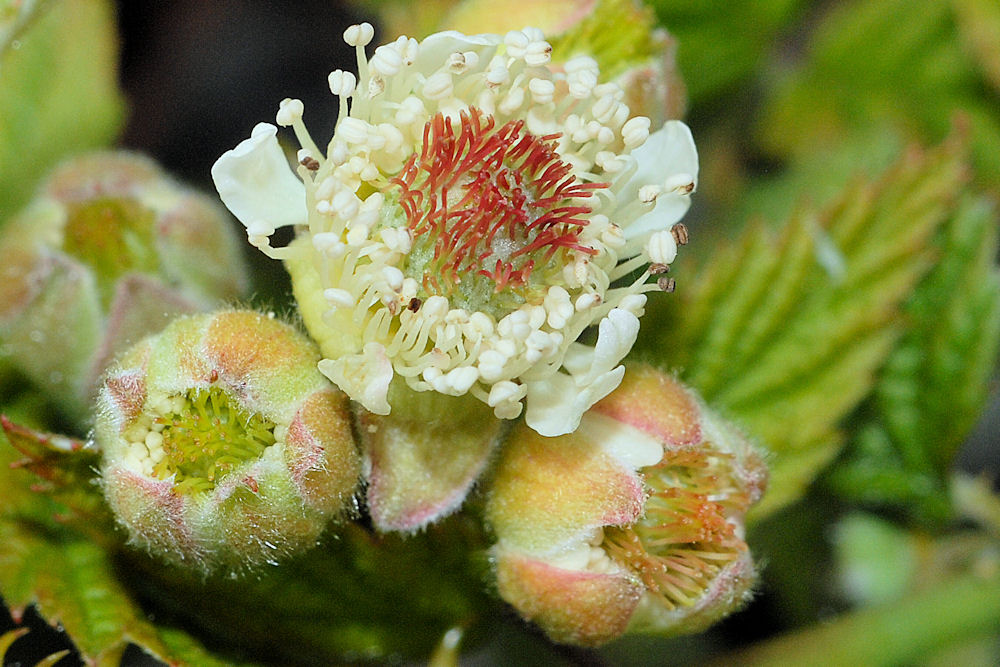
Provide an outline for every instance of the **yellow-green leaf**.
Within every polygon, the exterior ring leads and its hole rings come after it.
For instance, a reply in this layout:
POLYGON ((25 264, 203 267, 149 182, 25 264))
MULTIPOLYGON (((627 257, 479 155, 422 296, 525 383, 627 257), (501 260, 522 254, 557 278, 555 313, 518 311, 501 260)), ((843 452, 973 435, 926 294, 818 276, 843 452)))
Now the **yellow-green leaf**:
POLYGON ((931 152, 909 151, 879 179, 853 181, 824 212, 802 208, 775 232, 763 224, 749 225, 735 242, 720 242, 708 250, 697 267, 681 264, 676 272, 682 281, 668 308, 652 312, 640 343, 645 353, 673 367, 709 401, 739 421, 774 452, 769 496, 758 517, 792 500, 838 452, 843 441, 838 425, 872 389, 877 373, 904 329, 900 307, 929 267, 936 253, 932 237, 948 215, 966 177, 960 144, 954 140, 931 152))
POLYGON ((29 605, 34 605, 42 617, 63 627, 85 660, 100 665, 116 665, 129 643, 135 643, 152 655, 173 664, 194 666, 222 664, 203 650, 197 642, 177 629, 165 629, 155 626, 119 580, 117 574, 119 567, 114 554, 66 530, 51 530, 37 524, 0 517, 0 594, 16 614, 29 605))
POLYGON ((923 519, 947 519, 949 515, 948 480, 953 459, 986 400, 1000 342, 1000 276, 994 262, 997 249, 998 221, 995 209, 988 201, 970 196, 963 199, 937 237, 941 258, 906 305, 908 330, 890 357, 865 413, 870 416, 853 441, 850 454, 831 478, 838 491, 852 500, 900 505, 923 519))
POLYGON ((108 144, 116 136, 123 118, 124 104, 117 85, 117 36, 111 3, 106 0, 52 0, 39 8, 30 22, 8 49, 0 51, 0 223, 18 210, 31 197, 38 179, 63 156, 108 144))
MULTIPOLYGON (((977 66, 976 55, 964 45, 959 30, 962 15, 992 15, 995 0, 982 0, 992 8, 984 11, 973 1, 962 3, 949 0, 884 0, 880 2, 852 0, 831 4, 820 15, 816 29, 809 35, 805 58, 789 73, 775 77, 757 127, 756 137, 767 151, 785 157, 806 154, 847 141, 853 133, 877 125, 891 124, 909 136, 925 142, 938 142, 948 133, 955 115, 963 115, 969 122, 973 162, 985 175, 1000 171, 1000 96, 988 87, 987 72, 977 66)), ((976 23, 980 31, 996 32, 985 23, 976 23)))

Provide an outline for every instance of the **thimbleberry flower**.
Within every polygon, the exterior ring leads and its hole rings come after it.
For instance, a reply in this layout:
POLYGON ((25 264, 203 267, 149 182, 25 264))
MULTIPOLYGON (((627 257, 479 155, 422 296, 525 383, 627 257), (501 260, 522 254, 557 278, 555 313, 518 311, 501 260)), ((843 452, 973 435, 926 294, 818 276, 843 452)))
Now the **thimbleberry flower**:
POLYGON ((629 632, 673 635, 700 631, 745 603, 756 574, 743 534, 746 511, 762 496, 767 473, 760 455, 743 434, 708 410, 695 395, 674 379, 650 368, 632 367, 620 388, 589 410, 576 433, 545 439, 518 424, 504 449, 489 491, 485 514, 498 539, 493 551, 498 593, 527 619, 535 622, 558 642, 597 646, 629 632))
POLYGON ((169 561, 211 571, 222 569, 237 572, 279 559, 313 545, 329 521, 352 510, 361 465, 352 434, 346 396, 331 386, 314 367, 319 356, 313 344, 289 325, 251 311, 226 311, 182 318, 127 351, 105 377, 99 393, 94 437, 102 453, 101 476, 105 497, 133 543, 169 561))
POLYGON ((347 29, 344 39, 357 50, 358 75, 338 70, 329 75, 330 90, 341 99, 333 140, 321 151, 305 129, 302 102, 286 98, 277 114, 277 124, 292 127, 301 146, 297 179, 288 169, 271 124, 259 124, 248 139, 219 159, 212 172, 222 200, 247 228, 249 240, 270 257, 285 260, 306 326, 325 356, 319 370, 373 414, 390 414, 389 385, 396 377, 412 391, 475 396, 504 420, 525 414, 528 425, 547 436, 574 430, 585 410, 620 384, 625 368, 618 364, 634 344, 648 291, 672 288, 671 279, 649 280, 675 259, 677 237, 670 229, 687 210, 697 174, 697 155, 687 127, 673 120, 651 135, 649 119, 631 116, 619 85, 602 82, 594 59, 576 56, 558 70, 549 66, 551 48, 537 29, 513 31, 504 36, 440 32, 420 42, 404 36, 364 54, 374 30, 364 23, 347 29), (297 225, 297 238, 287 246, 272 247, 271 237, 277 227, 297 225), (596 323, 599 332, 593 347, 576 342, 583 331, 596 323))

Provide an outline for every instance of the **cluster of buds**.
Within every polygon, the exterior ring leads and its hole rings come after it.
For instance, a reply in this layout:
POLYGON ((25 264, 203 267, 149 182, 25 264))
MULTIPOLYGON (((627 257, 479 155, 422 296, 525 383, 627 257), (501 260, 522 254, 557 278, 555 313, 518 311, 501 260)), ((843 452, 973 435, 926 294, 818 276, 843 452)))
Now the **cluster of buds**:
POLYGON ((325 355, 320 370, 368 411, 382 416, 391 413, 390 384, 396 383, 412 392, 472 397, 490 406, 498 419, 524 418, 534 430, 549 436, 573 431, 585 409, 617 387, 625 369, 618 364, 634 343, 648 292, 663 289, 655 276, 673 261, 677 250, 673 226, 686 213, 697 176, 697 154, 688 128, 676 120, 654 129, 649 118, 632 115, 619 85, 601 82, 598 62, 579 55, 557 69, 549 66, 552 48, 538 29, 468 36, 455 32, 436 33, 421 42, 405 36, 375 49, 369 60, 364 49, 375 33, 369 24, 348 28, 344 40, 356 47, 359 76, 339 70, 330 74, 330 90, 340 98, 340 112, 331 144, 321 151, 305 128, 301 100, 284 99, 276 116, 277 124, 292 127, 301 146, 297 176, 289 170, 272 124, 259 123, 250 137, 218 160, 211 171, 222 200, 246 227, 250 242, 270 257, 286 261, 304 322, 325 355), (271 237, 280 226, 296 226, 298 235, 289 246, 272 247, 271 237), (595 348, 577 342, 584 329, 599 326, 595 348))
POLYGON ((333 388, 316 369, 319 354, 313 343, 289 325, 252 311, 223 311, 213 314, 182 317, 127 351, 106 375, 100 388, 94 437, 102 453, 101 477, 106 499, 134 543, 167 560, 206 571, 227 570, 236 572, 276 560, 313 545, 330 520, 352 512, 361 464, 353 439, 347 397, 333 388))
POLYGON ((358 478, 363 477, 368 514, 376 530, 414 532, 459 508, 480 475, 495 458, 484 514, 497 540, 492 552, 499 595, 557 641, 596 646, 630 631, 675 634, 700 630, 744 602, 756 575, 742 532, 746 513, 763 491, 767 473, 760 456, 743 433, 711 413, 691 391, 653 368, 624 369, 649 293, 674 290, 668 271, 688 233, 680 223, 697 183, 698 156, 688 128, 666 112, 662 89, 635 95, 636 67, 647 67, 645 78, 663 85, 663 35, 624 51, 586 48, 606 13, 642 12, 629 0, 594 0, 556 28, 565 59, 553 63, 554 46, 534 27, 497 34, 436 33, 422 41, 404 37, 365 52, 375 33, 369 23, 350 27, 343 39, 357 50, 357 74, 334 70, 328 82, 341 107, 332 139, 322 150, 306 130, 301 100, 282 101, 275 122, 293 130, 301 147, 294 172, 277 140, 278 128, 264 122, 213 166, 212 175, 223 202, 245 226, 249 243, 288 266, 302 319, 319 350, 285 325, 257 314, 235 311, 182 319, 128 351, 102 382, 95 438, 103 451, 102 478, 106 498, 134 543, 175 562, 191 563, 203 571, 237 570, 278 559, 314 542, 329 520, 350 511, 358 478), (289 245, 271 245, 280 227, 295 228, 289 245), (653 117, 633 115, 633 99, 653 117))
POLYGON ((649 367, 631 367, 622 386, 587 413, 576 433, 549 439, 518 426, 504 449, 490 487, 486 515, 498 541, 493 550, 498 593, 524 617, 538 624, 554 641, 597 646, 629 632, 668 635, 700 631, 746 602, 756 573, 743 536, 745 513, 762 496, 767 472, 760 454, 743 434, 713 413, 690 391, 673 378, 649 367))
POLYGON ((246 227, 249 242, 268 256, 286 262, 303 322, 323 354, 319 370, 358 404, 372 518, 379 529, 414 531, 458 508, 487 463, 505 423, 523 416, 528 426, 547 437, 573 432, 586 410, 617 387, 626 371, 621 362, 634 344, 648 293, 673 290, 673 279, 665 275, 687 233, 678 222, 687 211, 697 178, 697 153, 687 126, 675 120, 654 128, 648 117, 633 115, 620 84, 602 81, 599 62, 586 54, 552 65, 552 48, 538 29, 513 30, 504 35, 442 32, 420 41, 405 36, 365 53, 375 33, 370 24, 350 26, 343 39, 357 50, 358 74, 337 70, 328 77, 331 91, 341 102, 333 139, 321 150, 304 126, 302 101, 287 98, 280 105, 275 122, 292 128, 301 147, 294 173, 277 141, 278 127, 261 122, 247 139, 216 162, 211 173, 223 202, 246 227), (279 227, 295 227, 295 240, 284 246, 271 245, 279 227), (598 332, 593 346, 578 341, 591 326, 598 332), (450 438, 449 456, 438 456, 442 434, 450 438))
POLYGON ((200 311, 243 294, 247 281, 238 243, 225 212, 209 198, 178 185, 149 160, 134 154, 120 152, 85 155, 64 163, 53 172, 30 205, 5 225, 0 245, 0 359, 7 359, 42 390, 55 397, 69 416, 82 422, 87 417, 99 378, 116 353, 166 325, 177 314, 200 311))

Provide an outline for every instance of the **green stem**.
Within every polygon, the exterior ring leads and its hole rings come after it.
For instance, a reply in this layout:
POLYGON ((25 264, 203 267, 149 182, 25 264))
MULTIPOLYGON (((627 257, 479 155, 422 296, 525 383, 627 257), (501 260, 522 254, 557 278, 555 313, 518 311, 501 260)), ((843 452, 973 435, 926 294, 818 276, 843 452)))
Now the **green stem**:
POLYGON ((812 667, 827 665, 892 665, 907 664, 966 639, 971 639, 1000 628, 1000 571, 994 571, 985 576, 963 575, 890 604, 847 614, 827 624, 786 635, 728 656, 718 664, 763 666, 808 664, 812 667))

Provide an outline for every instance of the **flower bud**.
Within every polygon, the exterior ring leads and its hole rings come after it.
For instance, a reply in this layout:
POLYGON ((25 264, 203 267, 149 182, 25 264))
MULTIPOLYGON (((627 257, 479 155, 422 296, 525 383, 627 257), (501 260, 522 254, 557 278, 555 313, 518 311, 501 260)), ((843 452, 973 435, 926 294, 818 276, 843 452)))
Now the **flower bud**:
POLYGON ((520 0, 463 0, 441 20, 440 29, 452 29, 471 34, 488 31, 501 33, 527 26, 537 27, 545 33, 552 47, 552 63, 570 70, 574 57, 582 55, 592 56, 600 71, 617 83, 625 92, 624 101, 633 113, 648 117, 657 128, 667 120, 683 117, 686 101, 686 92, 675 62, 676 42, 659 27, 652 9, 639 0, 561 0, 546 2, 524 2, 520 0), (608 38, 608 25, 615 25, 614 38, 608 38))
POLYGON ((134 543, 169 561, 209 571, 224 569, 234 572, 279 559, 314 544, 329 520, 352 510, 361 464, 353 441, 347 397, 332 387, 315 368, 319 355, 313 344, 287 324, 251 311, 224 311, 177 319, 159 334, 148 338, 126 352, 104 378, 99 394, 95 438, 102 451, 101 475, 105 498, 134 543))
POLYGON ((433 393, 416 393, 403 386, 394 386, 393 397, 396 407, 390 415, 376 415, 355 404, 359 438, 366 472, 366 502, 373 526, 379 531, 413 532, 422 529, 459 509, 488 462, 505 431, 504 422, 496 418, 487 406, 469 396, 452 397, 433 393))
POLYGON ((4 227, 0 244, 0 359, 6 358, 40 388, 58 400, 69 416, 81 420, 86 417, 99 377, 115 354, 162 327, 175 315, 207 309, 221 299, 231 299, 243 294, 247 280, 237 241, 222 210, 207 198, 172 182, 151 160, 121 152, 89 154, 64 163, 51 174, 32 203, 4 227))
POLYGON ((767 473, 761 457, 744 435, 709 411, 694 393, 669 376, 647 367, 630 367, 621 386, 587 413, 575 433, 547 439, 519 425, 502 453, 488 497, 486 516, 498 540, 493 551, 499 594, 527 619, 537 623, 554 641, 582 645, 600 645, 628 632, 673 635, 700 631, 745 603, 756 574, 743 535, 745 513, 763 492, 767 473))

